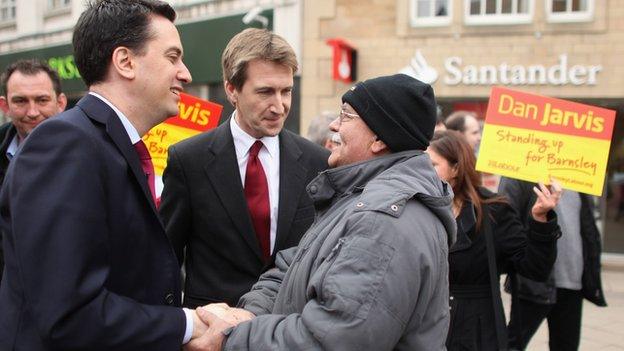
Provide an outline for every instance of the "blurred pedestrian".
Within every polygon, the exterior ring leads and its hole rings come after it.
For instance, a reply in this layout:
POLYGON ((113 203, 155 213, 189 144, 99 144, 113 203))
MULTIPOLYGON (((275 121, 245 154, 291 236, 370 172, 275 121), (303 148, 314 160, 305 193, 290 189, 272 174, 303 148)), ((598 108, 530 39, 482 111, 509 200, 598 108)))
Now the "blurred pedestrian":
POLYGON ((329 126, 331 122, 338 118, 338 114, 331 111, 324 111, 312 120, 308 128, 307 139, 331 151, 336 147, 340 141, 339 136, 334 132, 330 130, 329 126))
POLYGON ((481 134, 482 132, 480 124, 475 113, 470 111, 459 110, 452 113, 445 119, 445 125, 447 129, 457 131, 462 133, 475 153, 478 152, 481 139, 481 134))
POLYGON ((538 280, 546 280, 556 256, 556 242, 560 234, 554 209, 561 195, 561 187, 554 181, 550 189, 542 184, 532 190, 538 198, 531 203, 527 230, 504 198, 488 191, 480 186, 480 178, 475 169, 475 157, 464 137, 456 131, 444 131, 435 133, 427 152, 440 178, 451 185, 454 195, 452 207, 457 223, 457 240, 449 252, 449 274, 451 318, 446 345, 449 351, 460 350, 507 350, 507 338, 498 275, 504 272, 516 271, 538 280))

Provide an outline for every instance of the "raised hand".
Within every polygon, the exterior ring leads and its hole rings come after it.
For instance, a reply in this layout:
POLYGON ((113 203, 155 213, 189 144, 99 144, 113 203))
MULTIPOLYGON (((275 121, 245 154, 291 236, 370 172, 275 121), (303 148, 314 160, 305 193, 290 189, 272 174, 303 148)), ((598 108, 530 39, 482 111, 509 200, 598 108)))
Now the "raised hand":
POLYGON ((533 190, 537 196, 536 202, 533 206, 531 211, 533 217, 536 221, 543 222, 547 222, 547 213, 556 207, 561 197, 563 191, 561 186, 552 176, 550 179, 551 183, 549 187, 545 186, 542 182, 538 183, 539 189, 537 186, 533 186, 533 190))

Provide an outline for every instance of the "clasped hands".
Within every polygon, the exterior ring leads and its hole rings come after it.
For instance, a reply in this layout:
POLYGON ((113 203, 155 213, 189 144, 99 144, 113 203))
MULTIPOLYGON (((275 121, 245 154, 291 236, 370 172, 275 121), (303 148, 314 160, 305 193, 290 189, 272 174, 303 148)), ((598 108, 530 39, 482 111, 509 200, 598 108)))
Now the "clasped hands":
POLYGON ((215 303, 200 307, 195 310, 193 334, 190 341, 184 347, 184 351, 190 351, 221 350, 225 335, 222 333, 227 329, 235 326, 242 322, 249 320, 256 316, 252 313, 243 309, 231 307, 224 303, 215 303))

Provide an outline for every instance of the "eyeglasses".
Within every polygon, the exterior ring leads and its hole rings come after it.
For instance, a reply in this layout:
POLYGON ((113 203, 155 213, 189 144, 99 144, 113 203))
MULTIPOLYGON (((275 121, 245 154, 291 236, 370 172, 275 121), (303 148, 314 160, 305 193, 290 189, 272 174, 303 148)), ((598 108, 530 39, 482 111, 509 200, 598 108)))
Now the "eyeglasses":
POLYGON ((345 122, 345 121, 349 121, 359 117, 359 115, 352 113, 347 112, 341 108, 339 116, 339 120, 341 124, 345 122))

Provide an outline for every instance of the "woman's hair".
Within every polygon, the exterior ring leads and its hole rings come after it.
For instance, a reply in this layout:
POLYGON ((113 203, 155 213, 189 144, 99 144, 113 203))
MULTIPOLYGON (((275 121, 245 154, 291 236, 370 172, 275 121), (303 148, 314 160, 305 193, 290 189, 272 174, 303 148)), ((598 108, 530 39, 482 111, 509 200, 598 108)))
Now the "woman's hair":
POLYGON ((455 168, 456 175, 451 182, 454 194, 454 202, 457 204, 462 204, 466 201, 471 201, 475 207, 476 217, 476 230, 480 229, 483 217, 483 212, 482 208, 483 204, 498 202, 504 202, 503 198, 498 196, 490 198, 482 198, 479 194, 478 189, 481 185, 481 174, 475 170, 476 163, 476 159, 472 149, 463 135, 456 131, 450 130, 435 132, 429 147, 440 156, 447 160, 451 166, 455 168))

